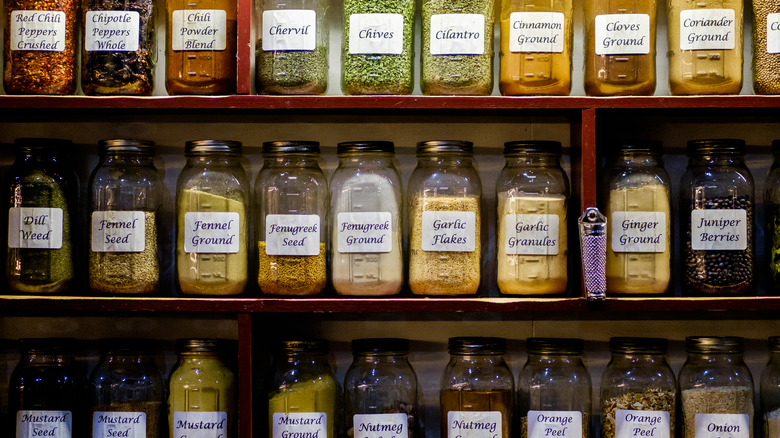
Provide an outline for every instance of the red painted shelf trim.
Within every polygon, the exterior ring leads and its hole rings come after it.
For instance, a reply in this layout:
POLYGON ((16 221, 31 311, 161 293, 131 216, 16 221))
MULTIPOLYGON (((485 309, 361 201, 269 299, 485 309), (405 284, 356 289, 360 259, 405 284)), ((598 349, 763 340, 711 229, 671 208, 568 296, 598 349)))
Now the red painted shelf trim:
POLYGON ((674 109, 695 108, 699 109, 764 108, 780 108, 780 96, 753 96, 745 95, 723 96, 690 96, 606 97, 531 97, 477 96, 269 96, 247 95, 218 96, 100 97, 74 96, 17 96, 1 95, 0 100, 0 109, 152 109, 231 110, 235 109, 266 110, 284 109, 291 110, 355 110, 364 109, 387 110, 486 110, 570 110, 593 109, 674 109))

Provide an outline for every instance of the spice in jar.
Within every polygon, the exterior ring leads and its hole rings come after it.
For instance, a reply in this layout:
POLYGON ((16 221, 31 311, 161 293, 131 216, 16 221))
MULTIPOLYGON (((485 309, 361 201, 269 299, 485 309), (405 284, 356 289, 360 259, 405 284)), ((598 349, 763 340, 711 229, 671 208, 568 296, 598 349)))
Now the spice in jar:
POLYGON ((342 68, 342 86, 345 94, 373 94, 396 95, 411 94, 413 87, 413 30, 415 11, 415 0, 344 0, 344 16, 342 68))
POLYGON ((656 0, 641 0, 630 2, 614 2, 599 0, 586 0, 585 5, 586 22, 585 77, 585 94, 595 96, 634 95, 653 95, 656 86, 655 57, 656 21, 657 4, 656 0))
POLYGON ((767 255, 770 280, 767 285, 767 295, 775 295, 780 294, 780 140, 774 140, 772 144, 772 150, 774 159, 764 185, 765 188, 764 197, 767 250, 767 255))
POLYGON ((167 42, 166 59, 167 63, 166 88, 170 95, 191 94, 213 95, 234 93, 236 89, 237 6, 236 0, 168 0, 167 5, 167 42))
POLYGON ((769 437, 780 436, 780 337, 773 336, 768 339, 769 360, 764 370, 761 375, 760 384, 760 400, 761 414, 763 418, 764 436, 769 437))
POLYGON ((317 295, 325 289, 327 277, 326 258, 327 220, 329 193, 325 176, 318 164, 319 143, 307 141, 275 141, 263 143, 263 165, 255 184, 256 205, 258 205, 258 285, 263 293, 278 295, 317 295))
POLYGON ((422 32, 421 81, 423 95, 490 95, 493 88, 493 33, 494 5, 493 0, 422 0, 422 32))
POLYGON ((753 88, 755 93, 761 95, 780 94, 780 33, 780 4, 773 0, 752 0, 753 10, 753 88))
MULTIPOLYGON (((616 424, 620 411, 647 411, 666 412, 668 416, 668 425, 671 431, 675 431, 675 419, 676 393, 673 391, 664 390, 656 388, 650 388, 641 392, 630 392, 608 399, 602 401, 602 436, 606 438, 615 438, 618 430, 616 424)), ((622 414, 621 421, 625 421, 625 414, 622 414)))
POLYGON ((247 241, 248 180, 240 162, 241 146, 239 142, 215 140, 188 141, 185 148, 187 163, 177 182, 177 277, 180 290, 184 294, 207 295, 235 295, 243 292, 247 281, 248 258, 247 241))
POLYGON ((57 293, 67 291, 74 277, 75 270, 74 249, 74 231, 71 227, 72 209, 75 203, 76 178, 63 163, 61 153, 72 143, 61 139, 16 139, 17 158, 9 170, 8 241, 6 268, 6 277, 12 291, 34 293, 57 293))
POLYGON ((668 0, 667 7, 668 16, 669 78, 669 88, 672 95, 718 94, 739 94, 742 86, 743 54, 743 0, 668 0))
POLYGON ((325 93, 328 83, 328 26, 326 15, 329 4, 329 0, 305 0, 292 4, 285 0, 259 0, 255 3, 259 10, 257 33, 259 37, 256 48, 256 86, 258 94, 278 94, 289 95, 325 93))
POLYGON ((569 95, 571 87, 573 16, 572 0, 555 0, 547 3, 533 2, 522 0, 502 0, 500 20, 501 26, 499 87, 502 95, 569 95))
POLYGON ((79 0, 10 0, 5 3, 6 16, 4 38, 4 89, 7 94, 28 94, 61 95, 72 94, 76 91, 77 27, 79 0))
MULTIPOLYGON (((130 293, 152 293, 156 291, 159 281, 160 269, 158 255, 156 214, 152 212, 142 212, 142 216, 133 219, 134 232, 138 223, 143 223, 143 250, 128 252, 106 252, 91 250, 89 260, 90 271, 89 276, 90 287, 94 291, 113 294, 130 293)), ((101 221, 107 220, 111 223, 116 223, 111 219, 97 219, 101 221)), ((93 224, 96 217, 93 213, 93 224)), ((120 236, 119 240, 126 239, 120 236)))
POLYGON ((132 0, 128 1, 108 0, 84 0, 83 10, 84 38, 82 57, 82 91, 88 95, 151 95, 154 87, 154 76, 153 72, 155 60, 154 41, 154 0, 132 0))

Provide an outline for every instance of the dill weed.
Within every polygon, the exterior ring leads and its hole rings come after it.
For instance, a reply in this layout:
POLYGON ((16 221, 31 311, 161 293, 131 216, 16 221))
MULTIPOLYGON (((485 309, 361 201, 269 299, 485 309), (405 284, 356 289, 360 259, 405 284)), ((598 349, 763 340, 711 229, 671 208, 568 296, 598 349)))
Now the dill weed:
POLYGON ((345 94, 378 94, 395 95, 410 94, 413 89, 413 28, 415 9, 415 0, 345 0, 344 4, 342 74, 342 87, 345 94))
POLYGON ((493 82, 493 28, 494 6, 492 0, 424 0, 422 7, 422 92, 427 95, 488 95, 492 92, 493 82), (484 20, 484 26, 480 27, 480 14, 484 20))

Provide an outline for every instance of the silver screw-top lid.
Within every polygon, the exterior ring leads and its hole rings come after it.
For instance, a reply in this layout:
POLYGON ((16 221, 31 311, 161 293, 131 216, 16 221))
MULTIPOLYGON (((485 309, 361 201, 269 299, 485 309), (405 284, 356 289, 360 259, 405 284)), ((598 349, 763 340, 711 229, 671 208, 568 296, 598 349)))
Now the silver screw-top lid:
POLYGON ((506 349, 506 339, 497 337, 455 337, 449 338, 448 347, 450 353, 461 354, 503 354, 506 349))
POLYGON ((351 153, 356 152, 369 152, 390 153, 394 153, 394 143, 390 141, 354 141, 352 142, 342 142, 337 145, 337 154, 351 153))
POLYGON ((107 139, 99 141, 99 150, 100 154, 113 153, 132 153, 146 156, 150 156, 154 155, 154 142, 148 140, 130 139, 107 139))
POLYGON ((192 156, 212 154, 217 154, 240 155, 242 150, 242 143, 237 141, 225 140, 194 140, 185 143, 185 156, 192 156))
POLYGON ((556 354, 579 355, 583 353, 584 349, 584 340, 577 338, 528 338, 526 341, 526 349, 529 354, 556 354))
POLYGON ((619 353, 640 354, 665 354, 668 347, 668 343, 667 339, 661 338, 629 337, 611 337, 609 343, 609 348, 611 352, 619 353))
POLYGON ((262 148, 262 154, 287 153, 301 153, 320 154, 320 146, 319 142, 313 141, 272 141, 268 142, 264 142, 262 148))
POLYGON ((744 352, 744 340, 742 337, 728 336, 688 336, 685 342, 685 350, 689 353, 700 353, 704 354, 708 353, 741 354, 744 352))
POLYGON ((428 141, 419 142, 417 145, 416 151, 418 155, 423 154, 450 153, 473 154, 473 143, 468 141, 450 140, 434 140, 428 141))

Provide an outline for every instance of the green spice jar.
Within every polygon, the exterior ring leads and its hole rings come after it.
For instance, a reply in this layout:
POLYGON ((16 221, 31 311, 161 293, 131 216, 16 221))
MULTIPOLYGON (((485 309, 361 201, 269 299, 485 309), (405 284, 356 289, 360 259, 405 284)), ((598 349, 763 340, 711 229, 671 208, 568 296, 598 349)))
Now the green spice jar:
POLYGON ((82 89, 86 95, 151 95, 154 87, 154 66, 156 60, 154 22, 156 11, 154 0, 129 0, 120 2, 113 0, 83 0, 83 16, 82 89))
POLYGON ((284 0, 258 0, 255 4, 257 8, 257 34, 259 39, 256 48, 256 86, 258 94, 280 94, 289 95, 325 93, 328 83, 328 49, 329 29, 326 17, 329 0, 299 0, 295 2, 284 0))
POLYGON ((411 94, 413 87, 413 29, 415 9, 415 0, 344 0, 344 25, 342 51, 342 87, 345 94, 377 94, 396 95, 411 94))
POLYGON ((91 245, 89 255, 89 284, 94 292, 118 294, 137 294, 152 293, 157 290, 160 276, 160 261, 158 247, 158 223, 163 194, 163 186, 153 162, 153 142, 138 140, 113 139, 100 141, 101 161, 91 175, 89 196, 91 245))
POLYGON ((494 9, 493 0, 422 0, 422 92, 427 95, 490 95, 493 87, 493 31, 494 9))
POLYGON ((774 140, 772 144, 772 152, 774 156, 774 160, 765 182, 764 203, 766 210, 765 215, 767 251, 767 258, 769 265, 769 274, 770 280, 767 285, 767 295, 776 295, 780 294, 780 140, 774 140))
POLYGON ((235 376, 223 360, 224 350, 224 341, 216 339, 178 339, 176 347, 179 360, 171 373, 169 383, 168 412, 171 437, 201 436, 233 438, 232 432, 237 412, 236 381, 235 376), (203 430, 209 430, 211 435, 201 435, 203 430))
POLYGON ((187 162, 177 181, 177 279, 181 293, 187 295, 234 295, 243 293, 247 280, 247 211, 249 192, 249 182, 240 162, 241 142, 217 140, 198 140, 186 142, 185 151, 187 162))
POLYGON ((71 141, 39 138, 24 138, 15 140, 17 157, 9 171, 8 226, 8 241, 6 263, 6 276, 11 290, 18 292, 37 293, 57 293, 67 291, 74 276, 74 246, 71 220, 76 200, 76 177, 62 162, 62 148, 71 146, 71 141))

